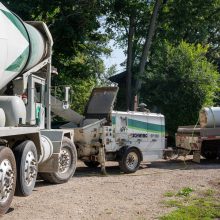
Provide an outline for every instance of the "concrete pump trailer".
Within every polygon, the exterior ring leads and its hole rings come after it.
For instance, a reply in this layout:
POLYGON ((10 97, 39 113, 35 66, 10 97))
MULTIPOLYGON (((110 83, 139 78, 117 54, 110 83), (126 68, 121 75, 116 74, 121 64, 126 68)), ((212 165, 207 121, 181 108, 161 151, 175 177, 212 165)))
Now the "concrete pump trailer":
POLYGON ((74 142, 77 149, 78 159, 82 160, 87 167, 96 167, 101 165, 102 171, 105 171, 105 161, 118 161, 121 171, 125 173, 134 173, 139 167, 141 161, 154 161, 158 159, 162 159, 165 147, 165 120, 163 115, 149 112, 141 112, 131 111, 125 112, 113 110, 116 97, 118 91, 117 87, 94 88, 85 109, 84 116, 81 116, 70 109, 63 110, 62 103, 54 98, 52 102, 52 111, 70 122, 60 127, 74 130, 74 142))

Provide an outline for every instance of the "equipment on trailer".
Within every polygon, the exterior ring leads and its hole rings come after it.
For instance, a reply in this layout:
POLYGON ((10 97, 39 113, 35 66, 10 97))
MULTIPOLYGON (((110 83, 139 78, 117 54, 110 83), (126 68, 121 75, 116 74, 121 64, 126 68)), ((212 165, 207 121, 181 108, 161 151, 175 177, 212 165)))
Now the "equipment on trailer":
POLYGON ((200 125, 182 126, 178 127, 176 135, 176 147, 185 154, 193 153, 193 160, 199 163, 201 156, 205 157, 207 159, 213 159, 220 158, 220 107, 205 107, 200 111, 199 116, 199 121, 200 125))

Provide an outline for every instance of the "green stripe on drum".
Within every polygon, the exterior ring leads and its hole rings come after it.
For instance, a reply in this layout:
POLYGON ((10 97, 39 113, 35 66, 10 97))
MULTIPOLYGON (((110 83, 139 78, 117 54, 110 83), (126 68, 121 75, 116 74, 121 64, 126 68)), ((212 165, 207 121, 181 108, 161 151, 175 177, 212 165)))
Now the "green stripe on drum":
POLYGON ((0 9, 4 14, 14 25, 20 32, 29 43, 29 40, 27 32, 23 24, 22 23, 16 16, 9 12, 5 11, 1 9, 0 9))
POLYGON ((20 72, 24 67, 27 61, 29 53, 29 45, 18 58, 11 64, 7 67, 5 71, 16 72, 20 72))

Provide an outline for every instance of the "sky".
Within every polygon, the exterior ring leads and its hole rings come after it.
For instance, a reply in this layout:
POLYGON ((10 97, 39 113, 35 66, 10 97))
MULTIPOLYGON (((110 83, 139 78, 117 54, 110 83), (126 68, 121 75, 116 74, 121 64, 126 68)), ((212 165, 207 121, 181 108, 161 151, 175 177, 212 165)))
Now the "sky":
MULTIPOLYGON (((121 67, 120 64, 125 61, 126 58, 124 54, 122 49, 115 46, 115 42, 114 40, 110 40, 108 44, 108 45, 112 50, 112 51, 111 55, 107 57, 105 56, 102 57, 103 60, 105 64, 106 69, 110 68, 111 66, 115 64, 117 65, 116 68, 117 72, 115 73, 119 73, 123 71, 124 69, 124 67, 121 67)), ((107 17, 103 16, 99 18, 100 25, 100 29, 98 31, 101 33, 105 33, 105 26, 106 18, 107 17)))
POLYGON ((117 65, 116 69, 118 74, 124 70, 124 67, 121 67, 120 64, 125 61, 126 58, 123 52, 123 50, 115 46, 114 45, 114 40, 111 40, 109 43, 109 45, 112 49, 113 50, 110 56, 109 57, 103 56, 103 58, 106 68, 108 68, 115 64, 117 65))

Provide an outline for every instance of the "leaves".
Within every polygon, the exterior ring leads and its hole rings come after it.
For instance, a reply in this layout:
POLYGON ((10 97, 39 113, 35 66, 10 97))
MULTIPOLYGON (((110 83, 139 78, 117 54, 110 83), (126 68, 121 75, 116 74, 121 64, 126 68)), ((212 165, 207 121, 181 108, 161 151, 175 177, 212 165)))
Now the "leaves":
POLYGON ((216 68, 213 64, 209 63, 205 55, 208 48, 200 45, 192 45, 182 41, 177 47, 165 41, 164 42, 161 49, 152 54, 152 58, 144 79, 145 83, 142 90, 142 101, 148 103, 151 108, 155 108, 165 114, 167 127, 170 134, 174 134, 178 126, 181 125, 195 124, 197 120, 199 110, 204 106, 210 106, 214 104, 213 102, 216 93, 219 89, 219 75, 216 68))
POLYGON ((179 44, 180 41, 183 40, 189 43, 199 43, 204 46, 209 44, 208 54, 209 60, 219 62, 219 58, 220 50, 219 46, 220 28, 220 22, 219 18, 220 14, 220 0, 192 0, 188 1, 184 0, 171 0, 166 3, 168 4, 163 8, 163 13, 160 14, 160 23, 159 27, 158 36, 163 39, 168 39, 171 43, 175 44, 179 44))
MULTIPOLYGON (((219 91, 219 75, 215 63, 220 67, 220 46, 219 42, 220 34, 220 0, 169 0, 163 7, 159 14, 159 23, 156 30, 156 34, 147 63, 144 76, 140 78, 144 83, 140 97, 140 102, 145 102, 154 110, 165 114, 167 127, 170 133, 174 134, 178 125, 194 124, 197 120, 199 109, 205 105, 212 105, 219 100, 217 95, 219 91)), ((148 28, 155 1, 137 0, 53 0, 38 0, 34 1, 22 0, 2 0, 3 3, 25 20, 41 20, 47 23, 54 38, 53 65, 58 68, 59 75, 53 79, 53 85, 71 85, 74 92, 72 96, 74 110, 81 112, 91 89, 98 84, 108 84, 106 78, 116 72, 114 66, 107 72, 100 57, 104 54, 109 55, 111 51, 107 45, 110 39, 114 39, 118 45, 124 50, 126 55, 128 44, 128 33, 131 17, 134 28, 132 55, 132 85, 135 85, 134 81, 138 78, 137 72, 144 41, 148 28)), ((118 99, 118 106, 124 110, 125 107, 123 91, 118 99)), ((120 88, 121 92, 126 88, 120 88)))
POLYGON ((99 17, 102 16, 99 1, 93 0, 83 0, 79 1, 71 0, 56 0, 52 1, 48 0, 38 0, 34 1, 20 0, 19 1, 3 0, 2 2, 7 5, 9 9, 16 13, 24 20, 40 20, 46 22, 50 30, 54 40, 53 55, 53 64, 58 70, 59 75, 53 79, 53 85, 72 85, 74 91, 73 104, 76 110, 82 112, 84 107, 85 101, 91 88, 97 83, 97 79, 104 73, 104 65, 101 56, 104 54, 109 55, 110 51, 107 45, 109 39, 107 35, 99 30, 100 26, 99 17))

